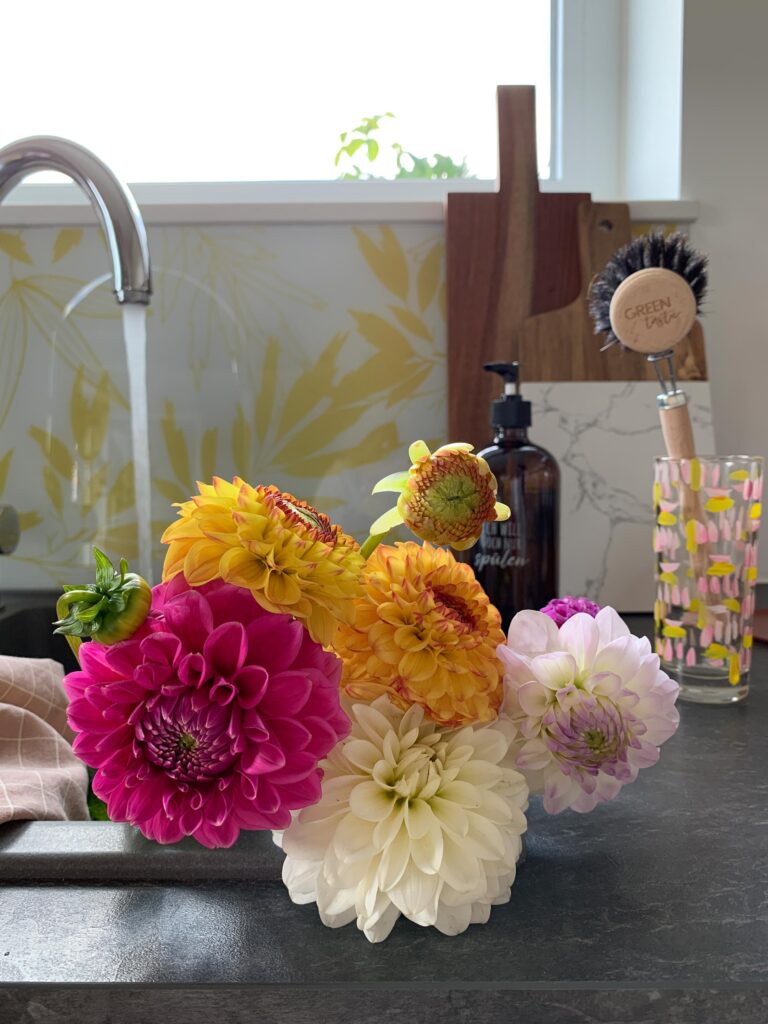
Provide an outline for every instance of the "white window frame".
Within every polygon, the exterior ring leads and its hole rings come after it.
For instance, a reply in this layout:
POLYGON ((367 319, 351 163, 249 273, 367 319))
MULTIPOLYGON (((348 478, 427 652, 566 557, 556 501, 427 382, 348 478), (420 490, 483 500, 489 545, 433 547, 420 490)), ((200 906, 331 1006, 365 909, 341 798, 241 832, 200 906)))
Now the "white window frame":
MULTIPOLYGON (((634 58, 626 34, 645 15, 659 17, 659 2, 682 12, 682 0, 552 0, 552 178, 541 182, 542 191, 585 191, 598 200, 622 199, 633 176, 627 174, 628 144, 639 132, 628 133, 626 120, 632 76, 627 73, 627 61, 634 58)), ((447 181, 220 182, 136 184, 130 186, 147 224, 372 222, 442 222, 446 194, 458 191, 495 191, 496 181, 458 179, 447 181)), ((21 184, 0 206, 0 227, 84 224, 93 223, 87 200, 74 184, 21 184)), ((629 194, 632 218, 642 221, 688 223, 696 219, 697 203, 672 200, 633 202, 629 194)))

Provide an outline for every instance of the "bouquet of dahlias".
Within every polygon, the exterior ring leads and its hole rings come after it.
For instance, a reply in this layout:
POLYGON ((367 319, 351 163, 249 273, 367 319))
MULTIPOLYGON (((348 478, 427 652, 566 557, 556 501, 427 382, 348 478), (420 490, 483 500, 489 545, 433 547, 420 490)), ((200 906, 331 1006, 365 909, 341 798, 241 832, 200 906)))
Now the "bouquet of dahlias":
POLYGON ((571 597, 516 615, 505 637, 500 618, 467 565, 457 562, 447 547, 464 550, 477 540, 485 522, 508 518, 511 510, 496 500, 497 484, 486 462, 463 443, 431 451, 419 441, 410 448, 411 467, 379 482, 373 490, 396 492, 397 506, 377 519, 362 547, 313 506, 271 486, 251 486, 239 479, 201 484, 162 537, 168 547, 161 584, 151 589, 121 561, 119 571, 98 551, 96 584, 65 588, 56 625, 77 652, 81 668, 65 678, 75 750, 94 771, 93 788, 113 820, 131 822, 147 837, 168 844, 189 835, 208 847, 233 845, 242 829, 272 830, 285 855, 283 878, 294 903, 316 902, 323 923, 335 928, 354 920, 370 941, 386 939, 399 915, 452 936, 488 919, 492 905, 508 902, 521 850, 529 793, 541 793, 548 812, 592 810, 659 758, 659 745, 675 731, 677 685, 664 674, 647 640, 635 638, 613 610, 571 597), (390 530, 404 523, 422 542, 384 543, 390 530))

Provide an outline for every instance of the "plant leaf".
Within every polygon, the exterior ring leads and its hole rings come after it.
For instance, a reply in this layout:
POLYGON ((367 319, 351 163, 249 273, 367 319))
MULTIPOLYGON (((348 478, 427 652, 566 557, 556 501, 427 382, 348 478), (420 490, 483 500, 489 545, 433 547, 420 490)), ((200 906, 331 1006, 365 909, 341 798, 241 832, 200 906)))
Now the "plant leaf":
POLYGON ((0 251, 4 252, 13 259, 33 266, 33 262, 28 252, 24 241, 20 233, 16 234, 4 231, 0 231, 0 251))
MULTIPOLYGON (((137 525, 134 521, 100 530, 93 539, 93 543, 107 553, 113 553, 113 564, 121 558, 126 558, 129 562, 136 559, 138 555, 137 532, 137 525)), ((162 532, 168 524, 164 521, 152 520, 153 537, 159 537, 162 532)))
POLYGON ((106 463, 101 466, 95 472, 83 474, 81 508, 85 514, 93 508, 103 495, 107 487, 109 472, 109 467, 106 463))
POLYGON ((42 465, 42 473, 45 490, 50 502, 58 513, 62 514, 63 504, 61 486, 58 478, 49 465, 42 465))
POLYGON ((69 408, 71 429, 78 453, 87 461, 93 460, 100 452, 106 436, 109 423, 110 401, 110 376, 105 370, 98 385, 94 388, 89 385, 88 390, 92 393, 90 399, 86 397, 84 368, 80 366, 73 382, 69 408))
POLYGON ((169 502, 174 503, 179 502, 184 500, 186 496, 178 483, 164 479, 155 477, 153 480, 153 485, 169 502))
POLYGON ((53 248, 52 262, 56 263, 62 259, 67 253, 80 244, 82 240, 84 232, 81 228, 61 228, 54 241, 53 248))
POLYGON ((284 468, 293 476, 321 478, 332 477, 346 471, 377 463, 387 457, 401 447, 397 425, 393 422, 387 422, 373 429, 357 444, 351 447, 315 456, 305 461, 292 463, 284 468))
POLYGON ((191 490, 191 477, 189 457, 186 440, 182 431, 177 428, 176 421, 175 407, 171 400, 166 400, 164 404, 164 411, 161 420, 161 425, 171 466, 177 478, 184 486, 185 490, 191 490))
POLYGON ((257 436, 262 443, 266 437, 272 416, 277 387, 278 365, 280 343, 276 337, 270 336, 267 341, 262 369, 261 385, 256 402, 254 417, 257 436))
MULTIPOLYGON (((85 377, 92 386, 97 387, 104 373, 104 366, 82 331, 75 316, 63 317, 63 309, 84 283, 76 279, 49 275, 36 275, 14 280, 9 291, 14 293, 26 323, 36 329, 47 344, 54 348, 56 358, 61 360, 75 372, 82 366, 85 377)), ((111 397, 124 408, 129 409, 129 401, 110 383, 111 397)), ((118 305, 112 301, 112 305, 116 310, 118 305)))
POLYGON ((360 228, 354 227, 353 230, 359 247, 370 268, 384 286, 404 302, 407 301, 409 286, 409 273, 407 261, 400 242, 391 227, 385 225, 380 228, 380 247, 360 228))
POLYGON ((135 484, 133 460, 128 460, 118 472, 107 494, 107 517, 108 521, 117 516, 135 504, 135 484))
POLYGON ((19 513, 19 527, 21 532, 27 531, 32 529, 43 522, 43 517, 36 511, 29 511, 27 512, 19 513))
POLYGON ((419 267, 417 278, 417 291, 418 301, 421 312, 425 311, 434 299, 440 280, 443 263, 444 244, 440 241, 434 244, 419 267))
POLYGON ((28 340, 28 327, 23 308, 19 301, 13 284, 0 301, 0 427, 1 427, 16 397, 18 385, 25 362, 28 340))
POLYGON ((336 390, 342 400, 349 395, 353 395, 358 399, 366 399, 395 387, 402 381, 404 375, 414 368, 413 360, 403 364, 382 353, 377 353, 359 367, 346 374, 340 381, 336 390))
POLYGON ((404 360, 415 355, 413 348, 405 336, 395 327, 386 320, 376 314, 353 310, 349 310, 350 314, 354 319, 361 335, 374 346, 393 360, 404 360))
POLYGON ((231 445, 235 474, 247 479, 249 474, 251 462, 251 447, 250 428, 247 422, 241 405, 238 402, 231 430, 231 445))
POLYGON ((375 494, 383 492, 388 492, 401 493, 409 478, 409 470, 392 472, 378 481, 372 489, 371 494, 375 494))
POLYGON ((10 449, 0 460, 0 495, 2 495, 6 485, 9 470, 14 450, 15 449, 10 449))
POLYGON ((71 481, 74 473, 74 461, 66 445, 54 435, 34 425, 29 427, 28 432, 29 436, 40 446, 41 450, 52 468, 65 480, 71 481))
POLYGON ((404 520, 399 508, 396 506, 381 514, 369 527, 370 536, 384 535, 397 526, 402 524, 404 520))
POLYGON ((421 318, 410 310, 403 307, 391 306, 389 307, 400 324, 407 330, 413 334, 427 341, 433 341, 433 336, 424 322, 421 318))
POLYGON ((282 436, 293 426, 301 422, 307 415, 325 396, 330 395, 337 370, 337 359, 348 337, 348 332, 339 332, 331 338, 316 360, 294 380, 283 405, 278 426, 278 434, 282 436))
POLYGON ((136 558, 138 554, 137 533, 137 525, 134 521, 99 531, 94 538, 94 545, 109 553, 113 553, 117 556, 124 557, 130 561, 136 558))
POLYGON ((342 498, 334 497, 329 497, 313 495, 305 499, 317 509, 321 510, 327 514, 329 510, 335 510, 347 505, 347 500, 342 498))
POLYGON ((205 480, 211 480, 216 472, 216 464, 218 441, 218 428, 211 428, 204 433, 201 444, 201 456, 202 478, 205 480))
POLYGON ((386 404, 388 408, 405 399, 413 399, 420 386, 429 376, 432 370, 431 366, 428 365, 418 370, 411 376, 405 379, 387 395, 386 404))
POLYGON ((110 821, 108 814, 106 803, 98 797, 89 789, 87 800, 87 804, 90 820, 95 821, 110 821))
POLYGON ((290 440, 274 457, 273 462, 279 466, 319 451, 353 426, 369 408, 365 402, 354 406, 340 407, 333 405, 310 422, 301 430, 292 436, 290 440))

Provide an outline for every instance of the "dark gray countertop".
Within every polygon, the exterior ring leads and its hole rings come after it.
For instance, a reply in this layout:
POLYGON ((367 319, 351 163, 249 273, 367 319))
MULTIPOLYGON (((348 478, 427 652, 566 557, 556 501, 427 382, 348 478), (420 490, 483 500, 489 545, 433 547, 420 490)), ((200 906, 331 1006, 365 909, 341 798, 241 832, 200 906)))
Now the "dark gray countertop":
MULTIPOLYGON (((248 845, 220 862, 225 880, 172 882, 179 859, 155 860, 154 881, 140 884, 135 843, 121 883, 119 858, 110 860, 109 882, 9 884, 0 887, 0 1021, 138 1021, 222 1020, 387 1022, 391 1020, 472 1022, 518 1020, 545 1024, 702 1021, 706 1024, 766 1024, 768 1007, 768 648, 756 649, 752 691, 746 705, 726 708, 683 706, 680 732, 664 746, 660 763, 610 803, 585 816, 569 813, 550 818, 535 801, 530 812, 526 855, 508 905, 493 910, 490 922, 451 940, 401 920, 385 943, 372 947, 352 925, 334 932, 321 926, 315 907, 295 907, 276 878, 279 862, 264 836, 248 836, 248 845), (257 880, 241 880, 250 857, 261 864, 257 880)), ((4 863, 21 877, 20 861, 41 845, 19 831, 0 832, 0 881, 4 863)), ((50 855, 37 862, 41 877, 52 877, 50 855)), ((123 841, 115 831, 106 846, 123 841)))

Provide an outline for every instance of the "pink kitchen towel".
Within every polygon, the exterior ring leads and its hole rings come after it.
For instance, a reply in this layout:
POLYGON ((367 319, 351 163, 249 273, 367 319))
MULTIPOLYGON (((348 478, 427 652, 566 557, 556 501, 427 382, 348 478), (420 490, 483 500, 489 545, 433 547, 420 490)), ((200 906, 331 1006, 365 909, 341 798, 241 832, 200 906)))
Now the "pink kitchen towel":
POLYGON ((88 780, 86 768, 73 753, 70 743, 73 736, 66 723, 67 699, 62 686, 63 667, 52 660, 19 658, 0 655, 0 823, 12 820, 88 820, 87 799, 88 780))

